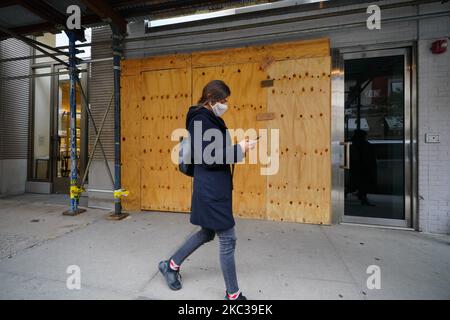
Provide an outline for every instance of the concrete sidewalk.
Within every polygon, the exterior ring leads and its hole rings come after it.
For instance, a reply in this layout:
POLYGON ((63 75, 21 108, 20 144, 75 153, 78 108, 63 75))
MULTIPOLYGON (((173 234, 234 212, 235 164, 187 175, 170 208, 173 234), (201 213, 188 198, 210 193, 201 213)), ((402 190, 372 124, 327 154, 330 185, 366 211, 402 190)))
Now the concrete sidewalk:
MULTIPOLYGON (((61 216, 68 203, 65 195, 27 195, 0 199, 0 299, 223 299, 224 285, 219 263, 218 240, 207 244, 194 253, 182 266, 183 289, 175 292, 169 290, 157 270, 158 262, 172 253, 197 227, 190 225, 186 214, 152 212, 136 213, 119 222, 106 220, 107 211, 92 209, 76 217, 61 216), (67 290, 67 268, 70 264, 81 267, 81 290, 67 290)), ((346 225, 322 226, 237 219, 237 231, 238 239, 236 257, 240 287, 249 299, 450 299, 450 236, 427 235, 415 232, 346 225), (381 289, 368 290, 366 268, 374 264, 381 268, 381 289)))

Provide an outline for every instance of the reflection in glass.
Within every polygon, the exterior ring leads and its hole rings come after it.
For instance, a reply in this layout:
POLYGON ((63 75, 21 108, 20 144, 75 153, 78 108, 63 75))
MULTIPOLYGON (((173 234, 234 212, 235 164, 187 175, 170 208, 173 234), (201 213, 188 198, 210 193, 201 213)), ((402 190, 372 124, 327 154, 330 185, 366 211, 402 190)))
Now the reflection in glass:
MULTIPOLYGON (((71 162, 70 155, 71 150, 70 137, 70 82, 67 75, 59 75, 58 90, 58 119, 57 160, 56 177, 69 177, 70 175, 71 162)), ((81 118, 81 93, 77 84, 76 92, 77 114, 76 113, 77 148, 76 152, 78 160, 80 156, 81 118)), ((80 162, 78 161, 77 164, 78 168, 78 172, 80 172, 80 162)))
POLYGON ((404 219, 404 56, 382 57, 346 60, 345 65, 345 141, 350 143, 350 169, 346 170, 345 185, 345 215, 398 219, 404 219))

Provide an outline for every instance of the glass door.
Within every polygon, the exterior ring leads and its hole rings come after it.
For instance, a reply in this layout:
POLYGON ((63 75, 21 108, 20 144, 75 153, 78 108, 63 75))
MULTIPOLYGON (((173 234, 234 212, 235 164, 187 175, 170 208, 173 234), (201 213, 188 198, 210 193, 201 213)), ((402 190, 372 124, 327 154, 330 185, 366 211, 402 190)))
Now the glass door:
MULTIPOLYGON (((69 75, 63 73, 55 76, 55 96, 54 119, 53 146, 54 153, 53 170, 53 193, 69 193, 70 181, 71 159, 70 155, 71 151, 70 134, 70 80, 69 75)), ((77 164, 79 180, 80 181, 84 172, 86 153, 86 130, 87 126, 85 112, 85 104, 83 100, 83 96, 78 85, 76 87, 76 121, 77 143, 77 148, 76 152, 78 160, 77 164)), ((85 83, 86 73, 80 73, 80 79, 86 93, 86 87, 85 83)), ((63 68, 58 70, 64 70, 63 68)))
POLYGON ((344 88, 345 101, 344 110, 344 204, 343 222, 350 222, 409 227, 411 212, 408 204, 410 185, 409 165, 411 156, 407 153, 409 140, 408 135, 410 124, 410 90, 409 57, 407 49, 395 49, 370 52, 344 54, 344 71, 345 75, 344 88))
POLYGON ((49 182, 50 184, 51 178, 51 122, 52 90, 52 66, 46 66, 33 69, 32 88, 32 120, 31 125, 32 131, 30 149, 29 173, 28 177, 30 181, 49 182))

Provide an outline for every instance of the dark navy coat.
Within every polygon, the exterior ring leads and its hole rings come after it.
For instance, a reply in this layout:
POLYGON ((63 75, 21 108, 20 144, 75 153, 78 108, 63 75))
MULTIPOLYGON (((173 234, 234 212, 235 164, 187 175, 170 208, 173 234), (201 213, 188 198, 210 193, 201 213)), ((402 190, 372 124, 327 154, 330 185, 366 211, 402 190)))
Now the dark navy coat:
POLYGON ((224 230, 233 227, 235 224, 232 211, 232 178, 230 164, 238 162, 242 160, 244 156, 241 147, 237 144, 233 145, 225 123, 221 117, 217 117, 212 111, 202 106, 192 106, 189 109, 186 119, 186 126, 189 132, 191 139, 191 152, 194 162, 193 190, 192 197, 190 222, 195 225, 214 230, 224 230), (223 144, 218 147, 217 143, 220 139, 216 140, 214 136, 209 138, 202 138, 208 129, 216 129, 220 130, 223 144), (209 159, 201 156, 205 153, 205 147, 208 154, 212 155, 216 161, 211 161, 211 156, 209 159), (195 130, 195 122, 197 126, 197 130, 195 130), (201 131, 198 129, 201 123, 201 131))

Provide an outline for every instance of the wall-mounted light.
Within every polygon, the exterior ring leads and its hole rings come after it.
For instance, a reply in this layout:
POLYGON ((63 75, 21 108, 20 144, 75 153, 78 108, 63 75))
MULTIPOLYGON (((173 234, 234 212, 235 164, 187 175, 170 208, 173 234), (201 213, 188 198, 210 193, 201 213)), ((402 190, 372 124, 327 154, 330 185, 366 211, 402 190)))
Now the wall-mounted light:
POLYGON ((447 51, 448 43, 447 39, 440 39, 433 42, 430 49, 433 54, 441 54, 447 51))

